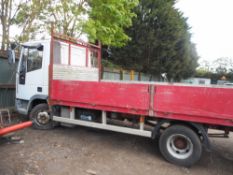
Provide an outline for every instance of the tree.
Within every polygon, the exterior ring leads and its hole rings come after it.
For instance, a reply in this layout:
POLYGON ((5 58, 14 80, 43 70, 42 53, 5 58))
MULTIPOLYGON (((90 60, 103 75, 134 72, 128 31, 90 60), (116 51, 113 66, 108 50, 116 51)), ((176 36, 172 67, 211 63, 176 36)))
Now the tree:
POLYGON ((1 0, 1 7, 0 11, 1 17, 2 33, 2 37, 1 50, 4 50, 5 49, 5 45, 9 43, 9 34, 11 18, 11 12, 12 4, 12 0, 1 0))
MULTIPOLYGON (((29 0, 29 1, 22 3, 18 14, 15 20, 15 24, 22 28, 21 36, 17 36, 17 39, 22 42, 34 38, 36 32, 44 31, 50 32, 51 23, 55 23, 57 28, 58 28, 59 32, 74 37, 80 30, 77 25, 80 20, 79 19, 82 14, 84 10, 84 6, 87 2, 84 0, 77 1, 69 0, 29 0)), ((40 33, 46 33, 42 32, 40 33)))
POLYGON ((16 36, 16 40, 23 41, 33 38, 34 34, 33 32, 37 31, 38 27, 39 29, 41 15, 44 9, 48 4, 49 0, 23 0, 19 1, 15 0, 1 0, 1 7, 0 12, 1 16, 2 38, 1 50, 5 50, 7 46, 8 47, 10 40, 9 42, 10 33, 10 29, 13 25, 17 25, 22 31, 20 35, 21 36, 16 36))
POLYGON ((216 69, 215 68, 216 73, 221 74, 225 74, 229 72, 231 68, 232 70, 233 66, 233 62, 232 59, 228 58, 219 58, 213 61, 213 65, 216 69))
POLYGON ((84 26, 84 31, 87 33, 90 40, 93 41, 98 39, 99 40, 105 45, 109 45, 119 47, 125 45, 125 44, 130 38, 125 33, 124 29, 132 25, 132 18, 136 16, 135 15, 132 11, 133 8, 137 6, 138 2, 138 0, 90 0, 90 9, 88 10, 88 14, 89 18, 87 22, 84 26))
POLYGON ((41 22, 41 20, 44 19, 42 14, 45 12, 45 7, 46 9, 50 2, 50 0, 30 0, 21 3, 20 7, 15 19, 14 20, 14 24, 18 25, 21 29, 22 28, 21 34, 18 36, 16 36, 17 40, 22 41, 20 42, 26 41, 30 39, 34 38, 35 34, 34 32, 38 32, 39 27, 44 25, 41 22))
POLYGON ((126 33, 131 39, 124 48, 111 48, 111 55, 109 59, 113 61, 114 63, 119 64, 128 69, 132 69, 143 72, 159 76, 162 73, 166 72, 169 78, 178 80, 190 76, 194 73, 197 66, 197 61, 198 57, 196 52, 195 45, 190 41, 191 35, 186 20, 178 10, 174 8, 175 0, 141 0, 138 6, 134 10, 138 18, 134 18, 132 27, 126 30, 126 33))
POLYGON ((207 61, 202 61, 201 66, 197 68, 195 75, 195 77, 208 78, 210 78, 212 83, 216 84, 218 80, 219 80, 223 77, 226 77, 226 80, 232 82, 233 80, 233 60, 230 58, 226 58, 222 57, 224 58, 219 58, 210 63, 207 61))
POLYGON ((50 0, 50 1, 43 14, 43 20, 47 26, 47 28, 50 28, 51 22, 54 22, 56 26, 60 33, 74 37, 79 37, 82 32, 82 27, 83 23, 86 19, 86 13, 88 6, 88 1, 86 0, 81 0, 77 1, 71 0, 59 0, 61 1, 54 0, 50 0))
POLYGON ((16 15, 17 14, 21 4, 20 3, 18 4, 13 0, 1 0, 0 5, 1 6, 0 13, 0 20, 2 29, 2 37, 1 46, 1 50, 5 50, 7 46, 8 48, 9 42, 10 32, 10 28, 16 15), (13 7, 14 5, 14 9, 13 7))
POLYGON ((43 0, 35 1, 37 0, 32 0, 31 3, 24 4, 24 5, 19 14, 17 24, 24 26, 25 28, 23 31, 21 38, 26 38, 22 36, 29 36, 29 34, 39 30, 37 29, 41 26, 44 29, 50 29, 51 22, 55 22, 56 28, 62 33, 74 37, 79 37, 83 33, 87 34, 90 41, 95 42, 95 40, 100 40, 104 44, 112 45, 117 46, 122 46, 130 38, 124 33, 124 28, 129 27, 132 23, 131 19, 135 16, 131 11, 137 4, 139 0, 81 0, 77 1, 69 0, 43 0))

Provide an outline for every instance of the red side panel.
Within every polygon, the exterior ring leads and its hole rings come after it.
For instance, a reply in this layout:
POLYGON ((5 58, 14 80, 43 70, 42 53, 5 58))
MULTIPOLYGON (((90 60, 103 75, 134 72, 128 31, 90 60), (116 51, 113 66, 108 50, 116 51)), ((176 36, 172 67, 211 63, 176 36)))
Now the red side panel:
POLYGON ((128 113, 135 114, 148 115, 149 105, 149 85, 141 84, 114 83, 102 82, 97 82, 75 81, 70 81, 52 80, 52 86, 53 88, 50 97, 54 104, 61 104, 70 106, 74 106, 95 109, 128 113))
POLYGON ((188 86, 166 85, 157 85, 155 89, 154 102, 154 113, 164 118, 168 118, 182 120, 198 122, 224 125, 233 126, 233 88, 227 88, 193 87, 188 86))
POLYGON ((214 125, 233 126, 233 89, 229 88, 201 87, 197 87, 173 85, 158 85, 122 83, 100 82, 72 81, 52 80, 52 89, 50 97, 52 106, 58 104, 60 105, 71 106, 117 112, 149 116, 149 111, 153 111, 155 117, 177 120, 189 121, 214 125), (155 86, 153 94, 150 86, 155 86), (154 93, 154 99, 151 98, 154 93), (152 96, 150 94, 151 91, 152 96))

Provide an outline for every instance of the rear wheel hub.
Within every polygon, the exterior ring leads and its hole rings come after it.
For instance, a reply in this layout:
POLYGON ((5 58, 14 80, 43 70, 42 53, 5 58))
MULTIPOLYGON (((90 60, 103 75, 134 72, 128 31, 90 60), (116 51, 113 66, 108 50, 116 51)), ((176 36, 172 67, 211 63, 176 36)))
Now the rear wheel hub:
POLYGON ((174 134, 170 136, 167 141, 167 149, 170 154, 174 157, 178 159, 186 159, 192 155, 193 151, 193 145, 191 141, 187 136, 180 134, 174 134))

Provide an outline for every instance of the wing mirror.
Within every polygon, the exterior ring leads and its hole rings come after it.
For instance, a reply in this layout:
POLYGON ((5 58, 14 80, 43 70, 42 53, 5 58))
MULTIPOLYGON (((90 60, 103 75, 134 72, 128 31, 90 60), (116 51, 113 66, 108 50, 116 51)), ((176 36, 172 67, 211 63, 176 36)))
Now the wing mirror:
POLYGON ((8 59, 8 63, 10 64, 14 64, 15 62, 15 50, 17 46, 17 44, 13 43, 9 46, 11 47, 7 50, 8 59))

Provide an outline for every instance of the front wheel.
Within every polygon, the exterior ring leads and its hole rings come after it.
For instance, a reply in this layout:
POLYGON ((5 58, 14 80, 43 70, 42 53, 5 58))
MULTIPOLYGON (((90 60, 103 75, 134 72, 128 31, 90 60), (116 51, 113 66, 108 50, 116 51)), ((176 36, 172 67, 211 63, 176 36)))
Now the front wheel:
POLYGON ((51 120, 51 116, 48 105, 44 103, 43 104, 39 104, 34 107, 33 108, 30 113, 29 116, 32 121, 33 121, 33 127, 37 129, 41 129, 45 130, 48 129, 52 129, 55 125, 55 123, 51 120))
POLYGON ((180 125, 173 125, 165 130, 160 137, 159 142, 159 147, 161 152, 165 159, 174 164, 176 164, 182 166, 190 166, 197 162, 200 158, 202 153, 202 145, 200 140, 198 136, 193 130, 188 127, 180 125))

